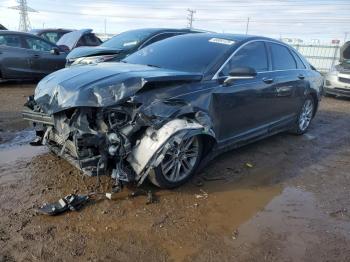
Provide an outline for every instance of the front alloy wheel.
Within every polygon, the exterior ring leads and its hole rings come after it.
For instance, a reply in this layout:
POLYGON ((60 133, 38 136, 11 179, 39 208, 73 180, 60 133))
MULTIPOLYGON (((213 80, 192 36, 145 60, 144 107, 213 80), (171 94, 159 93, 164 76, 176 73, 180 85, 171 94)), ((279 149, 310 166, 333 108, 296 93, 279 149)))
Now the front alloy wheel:
POLYGON ((149 177, 152 183, 160 187, 165 188, 173 188, 182 185, 190 179, 194 173, 200 161, 202 150, 202 142, 199 136, 193 136, 183 140, 180 142, 173 141, 171 146, 165 154, 164 158, 157 168, 155 168, 153 173, 150 174, 149 177))

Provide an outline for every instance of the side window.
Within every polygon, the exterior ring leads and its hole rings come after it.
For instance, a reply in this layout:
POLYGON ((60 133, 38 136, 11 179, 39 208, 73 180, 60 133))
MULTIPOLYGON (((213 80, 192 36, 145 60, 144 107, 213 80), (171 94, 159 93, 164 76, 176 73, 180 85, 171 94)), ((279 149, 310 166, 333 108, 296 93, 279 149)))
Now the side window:
POLYGON ((53 46, 46 42, 40 39, 28 37, 25 37, 25 41, 29 49, 36 51, 45 51, 49 52, 53 47, 53 46))
POLYGON ((223 69, 220 74, 226 77, 232 69, 236 67, 250 67, 254 69, 258 72, 268 71, 268 62, 266 48, 264 42, 258 41, 246 45, 241 48, 228 62, 223 69))
POLYGON ((271 43, 270 46, 272 61, 273 70, 282 70, 297 69, 295 60, 287 47, 283 46, 283 45, 271 43))
POLYGON ((297 52, 292 51, 292 53, 294 57, 297 64, 297 68, 300 69, 304 69, 306 68, 300 57, 295 53, 297 52))
POLYGON ((11 47, 17 47, 21 48, 21 41, 19 36, 13 35, 0 35, 0 46, 3 45, 11 47))

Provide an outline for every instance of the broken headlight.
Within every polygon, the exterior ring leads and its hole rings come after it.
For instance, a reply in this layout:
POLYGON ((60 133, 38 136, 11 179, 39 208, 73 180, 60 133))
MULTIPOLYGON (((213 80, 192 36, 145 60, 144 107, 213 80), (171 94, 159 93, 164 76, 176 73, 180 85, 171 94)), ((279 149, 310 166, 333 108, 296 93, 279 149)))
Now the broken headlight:
POLYGON ((80 65, 95 64, 103 62, 110 60, 116 56, 114 55, 102 55, 104 56, 99 56, 83 57, 75 59, 71 66, 80 65))

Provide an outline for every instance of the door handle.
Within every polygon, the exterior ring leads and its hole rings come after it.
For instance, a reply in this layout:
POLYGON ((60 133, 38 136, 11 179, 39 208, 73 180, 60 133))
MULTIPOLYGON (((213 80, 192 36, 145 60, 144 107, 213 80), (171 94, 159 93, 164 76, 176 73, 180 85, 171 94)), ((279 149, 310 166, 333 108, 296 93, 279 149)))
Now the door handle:
POLYGON ((33 57, 35 58, 39 58, 41 56, 38 54, 34 54, 33 57))
POLYGON ((265 82, 267 84, 273 83, 274 79, 272 78, 267 78, 265 77, 262 79, 264 83, 265 82))
POLYGON ((302 80, 303 79, 306 77, 302 74, 300 74, 299 73, 298 78, 302 80))

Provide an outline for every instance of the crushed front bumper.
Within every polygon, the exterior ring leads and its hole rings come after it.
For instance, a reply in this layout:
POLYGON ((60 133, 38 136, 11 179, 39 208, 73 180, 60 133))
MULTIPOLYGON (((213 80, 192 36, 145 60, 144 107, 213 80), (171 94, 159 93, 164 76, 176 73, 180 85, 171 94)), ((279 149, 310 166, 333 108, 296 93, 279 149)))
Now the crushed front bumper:
POLYGON ((22 115, 24 119, 32 123, 37 130, 40 130, 40 135, 42 138, 43 144, 47 146, 51 152, 61 157, 80 170, 85 174, 89 176, 93 176, 97 174, 97 167, 99 162, 101 158, 101 155, 95 155, 92 157, 80 157, 76 143, 70 139, 66 139, 60 134, 56 131, 55 126, 55 122, 53 117, 46 114, 40 112, 36 112, 28 108, 26 108, 22 111, 22 115))

